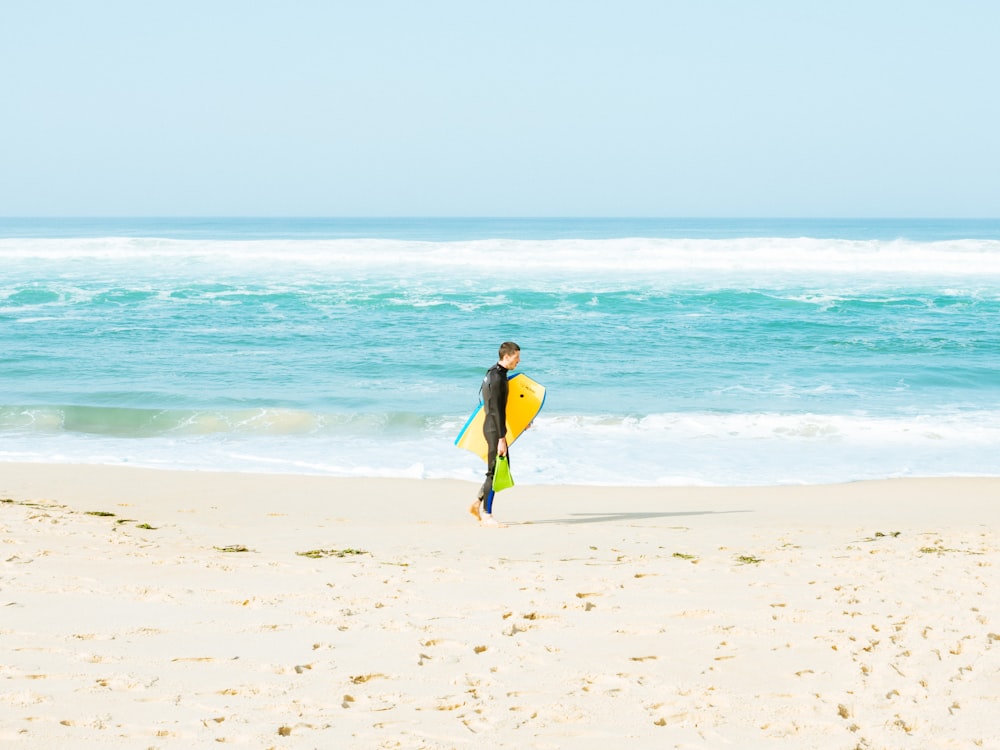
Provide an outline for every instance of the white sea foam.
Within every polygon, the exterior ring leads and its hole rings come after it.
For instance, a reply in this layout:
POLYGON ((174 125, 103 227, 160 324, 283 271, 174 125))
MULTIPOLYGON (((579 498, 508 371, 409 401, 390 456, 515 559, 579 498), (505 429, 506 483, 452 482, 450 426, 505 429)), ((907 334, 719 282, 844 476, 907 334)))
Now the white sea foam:
POLYGON ((91 272, 99 272, 104 264, 131 263, 135 269, 166 270, 179 277, 195 277, 224 270, 227 275, 274 273, 277 280, 307 271, 343 274, 391 274, 397 278, 438 273, 481 275, 510 273, 512 267, 521 276, 553 273, 579 275, 607 274, 622 275, 714 273, 753 277, 768 273, 861 276, 877 274, 963 278, 1000 277, 1000 240, 959 240, 932 242, 765 238, 719 240, 635 239, 597 240, 483 240, 463 242, 424 242, 389 240, 279 240, 245 241, 106 238, 102 239, 0 239, 0 258, 8 268, 25 261, 50 261, 71 264, 84 260, 91 272))
MULTIPOLYGON (((745 485, 834 482, 898 476, 996 475, 995 448, 1000 442, 1000 413, 991 411, 889 418, 865 415, 671 413, 636 417, 545 415, 512 447, 512 468, 524 483, 612 485, 745 485)), ((62 431, 57 423, 22 425, 24 432, 7 431, 0 460, 113 463, 160 467, 331 475, 479 479, 483 462, 451 444, 463 422, 458 416, 428 420, 417 419, 408 429, 376 416, 318 430, 307 415, 278 412, 291 422, 276 424, 272 415, 246 413, 220 422, 201 421, 193 431, 173 430, 142 438, 62 431)))

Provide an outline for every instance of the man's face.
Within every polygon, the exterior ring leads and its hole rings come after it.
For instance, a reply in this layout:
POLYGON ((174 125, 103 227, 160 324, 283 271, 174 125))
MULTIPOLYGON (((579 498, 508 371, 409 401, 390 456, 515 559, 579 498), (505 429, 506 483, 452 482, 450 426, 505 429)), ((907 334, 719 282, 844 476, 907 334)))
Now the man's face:
POLYGON ((511 354, 506 355, 499 363, 506 369, 511 370, 517 367, 520 360, 520 351, 516 351, 511 354))

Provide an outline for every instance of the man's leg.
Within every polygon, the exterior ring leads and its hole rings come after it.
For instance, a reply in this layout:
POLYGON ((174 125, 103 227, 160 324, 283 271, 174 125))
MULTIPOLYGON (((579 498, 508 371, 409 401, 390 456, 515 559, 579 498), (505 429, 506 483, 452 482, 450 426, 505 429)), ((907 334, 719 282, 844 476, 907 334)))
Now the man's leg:
POLYGON ((482 513, 490 514, 492 510, 493 491, 492 487, 497 455, 497 444, 499 440, 499 435, 484 433, 488 448, 487 459, 487 468, 484 482, 479 491, 477 503, 470 509, 471 513, 482 521, 482 513))
MULTIPOLYGON (((499 436, 488 435, 484 433, 483 435, 486 439, 486 478, 483 482, 483 486, 479 488, 479 493, 476 497, 476 500, 469 509, 469 513, 475 516, 477 521, 483 520, 483 513, 488 512, 484 508, 487 499, 493 492, 493 473, 496 469, 497 461, 497 444, 500 440, 499 436)), ((493 507, 492 498, 489 507, 493 507)))

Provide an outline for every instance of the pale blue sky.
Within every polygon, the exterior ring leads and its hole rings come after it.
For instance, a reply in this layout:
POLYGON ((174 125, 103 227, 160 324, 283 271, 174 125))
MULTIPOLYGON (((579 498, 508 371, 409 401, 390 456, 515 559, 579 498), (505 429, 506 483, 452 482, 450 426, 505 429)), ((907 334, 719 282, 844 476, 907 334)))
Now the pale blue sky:
POLYGON ((0 4, 0 215, 631 216, 1000 216, 1000 3, 992 0, 884 1, 724 0, 548 0, 489 2, 474 0, 97 1, 3 0, 0 4))

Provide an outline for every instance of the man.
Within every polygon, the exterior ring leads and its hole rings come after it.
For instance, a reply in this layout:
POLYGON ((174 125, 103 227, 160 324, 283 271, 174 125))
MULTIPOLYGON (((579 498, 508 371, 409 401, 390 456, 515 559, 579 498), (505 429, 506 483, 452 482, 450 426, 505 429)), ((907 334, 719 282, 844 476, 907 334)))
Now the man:
POLYGON ((509 371, 515 369, 520 360, 520 348, 516 343, 507 341, 499 347, 498 362, 488 370, 484 378, 481 388, 485 417, 483 425, 483 432, 488 450, 486 478, 479 492, 477 501, 471 506, 470 511, 484 526, 499 527, 492 514, 494 491, 492 486, 497 456, 508 456, 508 448, 505 437, 507 431, 506 414, 508 394, 508 383, 509 371))

